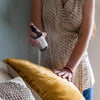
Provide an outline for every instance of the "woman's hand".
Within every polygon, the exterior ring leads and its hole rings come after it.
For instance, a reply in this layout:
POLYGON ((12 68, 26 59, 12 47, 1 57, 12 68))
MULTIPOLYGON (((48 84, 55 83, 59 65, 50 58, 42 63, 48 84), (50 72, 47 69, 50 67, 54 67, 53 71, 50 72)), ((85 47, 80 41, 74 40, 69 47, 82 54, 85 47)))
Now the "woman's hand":
MULTIPOLYGON (((32 46, 38 48, 39 46, 39 42, 35 39, 32 37, 37 37, 36 33, 32 32, 30 28, 28 34, 29 32, 29 40, 32 46)), ((44 36, 44 39, 47 35, 47 33, 46 32, 42 32, 33 24, 36 29, 40 32, 41 32, 42 36, 44 36)))
POLYGON ((63 78, 65 78, 69 81, 71 81, 72 76, 73 76, 71 71, 68 69, 62 68, 64 69, 58 70, 54 69, 50 69, 56 74, 58 75, 56 76, 59 76, 63 78))

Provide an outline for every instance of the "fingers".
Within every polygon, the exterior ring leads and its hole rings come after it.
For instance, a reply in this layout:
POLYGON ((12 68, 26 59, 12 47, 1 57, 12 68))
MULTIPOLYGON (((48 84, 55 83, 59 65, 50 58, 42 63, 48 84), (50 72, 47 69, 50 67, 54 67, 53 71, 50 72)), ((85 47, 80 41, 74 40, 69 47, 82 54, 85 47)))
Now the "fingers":
POLYGON ((57 74, 61 72, 62 71, 54 70, 54 73, 57 74))
POLYGON ((61 77, 66 78, 68 77, 68 73, 66 73, 61 77))
POLYGON ((29 40, 33 43, 37 44, 38 46, 39 42, 37 40, 32 37, 29 37, 29 40))
POLYGON ((31 45, 37 48, 39 47, 39 42, 36 40, 32 38, 34 37, 29 37, 29 42, 30 40, 31 45))
POLYGON ((33 32, 30 30, 29 31, 29 40, 32 46, 38 48, 39 46, 39 42, 35 39, 32 37, 37 37, 37 35, 33 32))
POLYGON ((58 75, 58 76, 63 77, 64 73, 65 74, 67 73, 65 71, 57 70, 53 69, 53 72, 58 75))
POLYGON ((69 72, 63 71, 65 70, 60 70, 52 69, 52 70, 56 75, 66 79, 69 81, 71 80, 72 76, 73 75, 69 72))
POLYGON ((61 76, 59 75, 58 75, 61 71, 55 69, 51 69, 57 76, 61 76))
POLYGON ((63 78, 68 80, 69 82, 70 80, 69 73, 63 72, 59 73, 58 75, 63 78))
POLYGON ((59 76, 61 76, 65 74, 65 72, 62 72, 58 73, 59 76))
POLYGON ((45 39, 47 35, 47 33, 46 32, 42 32, 42 34, 44 37, 45 39))
POLYGON ((72 78, 72 74, 70 73, 69 73, 69 80, 70 82, 72 78))
MULTIPOLYGON (((28 34, 29 32, 29 36, 36 37, 37 37, 37 34, 36 34, 30 30, 29 30, 28 34)), ((42 32, 42 35, 45 39, 47 35, 47 33, 46 32, 42 32)))
POLYGON ((59 70, 53 69, 54 73, 60 76, 64 74, 65 72, 61 70, 59 70))
POLYGON ((30 30, 29 30, 28 34, 29 32, 29 36, 33 37, 37 37, 37 34, 36 34, 30 30))
POLYGON ((71 81, 72 75, 71 73, 68 73, 64 75, 63 78, 68 79, 66 80, 71 81))

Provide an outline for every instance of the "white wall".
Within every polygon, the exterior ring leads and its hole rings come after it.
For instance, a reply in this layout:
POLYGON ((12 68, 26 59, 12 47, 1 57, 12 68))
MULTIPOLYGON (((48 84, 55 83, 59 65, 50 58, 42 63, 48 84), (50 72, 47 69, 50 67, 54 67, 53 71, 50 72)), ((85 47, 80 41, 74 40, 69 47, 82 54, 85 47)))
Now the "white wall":
POLYGON ((95 78, 96 81, 94 87, 94 100, 99 100, 100 98, 100 1, 98 0, 96 2, 96 19, 95 17, 96 21, 97 29, 96 38, 95 36, 94 40, 90 41, 90 44, 88 49, 89 53, 89 55, 93 69, 94 70, 95 78))

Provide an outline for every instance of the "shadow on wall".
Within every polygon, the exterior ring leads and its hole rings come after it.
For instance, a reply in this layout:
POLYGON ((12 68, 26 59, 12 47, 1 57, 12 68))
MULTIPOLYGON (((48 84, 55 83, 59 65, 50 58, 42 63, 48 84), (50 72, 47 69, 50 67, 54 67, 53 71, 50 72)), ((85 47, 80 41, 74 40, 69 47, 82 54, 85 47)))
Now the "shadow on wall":
MULTIPOLYGON (((0 0, 0 60, 1 60, 8 57, 20 58, 30 60, 32 59, 31 53, 32 49, 31 51, 31 46, 28 40, 28 32, 30 20, 31 0, 0 0)), ((34 49, 34 54, 36 54, 36 49, 34 49)))

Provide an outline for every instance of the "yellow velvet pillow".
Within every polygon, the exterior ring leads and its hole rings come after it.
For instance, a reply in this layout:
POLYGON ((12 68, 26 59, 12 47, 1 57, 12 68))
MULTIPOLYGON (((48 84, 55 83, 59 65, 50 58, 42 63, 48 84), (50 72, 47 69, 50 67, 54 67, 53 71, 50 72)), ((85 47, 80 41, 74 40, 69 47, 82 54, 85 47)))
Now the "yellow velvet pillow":
POLYGON ((85 100, 82 95, 79 91, 72 83, 67 81, 67 80, 60 77, 53 73, 50 69, 37 65, 26 60, 12 58, 8 58, 4 60, 3 61, 11 66, 24 80, 25 81, 40 95, 43 100, 85 100))

